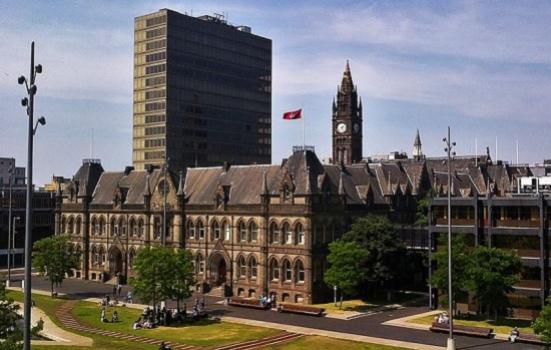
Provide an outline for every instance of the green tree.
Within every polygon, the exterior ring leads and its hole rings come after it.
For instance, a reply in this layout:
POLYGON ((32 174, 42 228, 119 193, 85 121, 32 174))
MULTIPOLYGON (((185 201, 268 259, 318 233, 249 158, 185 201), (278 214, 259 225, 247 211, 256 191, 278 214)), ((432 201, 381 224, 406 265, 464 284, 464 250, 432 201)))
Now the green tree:
POLYGON ((71 273, 72 269, 78 268, 78 263, 80 258, 79 253, 70 249, 69 237, 62 235, 47 237, 34 243, 33 258, 33 265, 41 275, 46 276, 50 282, 51 286, 51 295, 53 296, 54 290, 54 286, 60 286, 65 278, 66 275, 71 273))
POLYGON ((340 239, 329 244, 329 252, 327 259, 330 265, 324 275, 324 281, 329 287, 337 286, 341 292, 340 303, 342 309, 343 295, 352 296, 357 295, 359 287, 366 278, 365 271, 365 263, 369 257, 369 253, 355 242, 347 242, 340 239))
POLYGON ((172 299, 176 300, 178 311, 180 308, 180 301, 181 301, 192 296, 192 288, 195 284, 195 271, 193 263, 193 257, 190 251, 182 249, 172 255, 173 261, 172 265, 174 269, 172 276, 174 281, 170 285, 170 289, 169 293, 172 299))
POLYGON ((172 289, 171 285, 174 281, 174 273, 175 269, 174 262, 174 253, 171 248, 152 247, 146 248, 139 251, 134 261, 134 266, 135 276, 130 279, 130 283, 133 288, 134 294, 139 297, 142 301, 155 307, 162 300, 168 299, 172 297, 172 289))
MULTIPOLYGON (((452 238, 452 297, 454 301, 466 295, 468 290, 470 281, 469 272, 471 262, 467 245, 464 236, 457 236, 452 238)), ((446 297, 442 299, 442 305, 447 306, 448 299, 447 297, 448 289, 448 262, 447 235, 440 237, 439 246, 443 248, 436 252, 433 257, 437 264, 437 268, 433 271, 432 275, 431 284, 439 289, 446 297)))
POLYGON ((355 242, 368 253, 363 265, 364 269, 365 280, 369 291, 369 286, 376 285, 385 286, 398 275, 402 258, 406 252, 406 248, 394 225, 384 216, 370 214, 365 217, 360 218, 352 225, 351 230, 343 235, 342 239, 347 242, 355 242))
POLYGON ((531 326, 536 334, 540 335, 541 338, 545 343, 550 344, 551 342, 551 297, 548 297, 546 301, 546 305, 545 305, 537 318, 533 321, 531 326))
POLYGON ((427 197, 420 199, 417 202, 416 212, 414 225, 420 227, 424 227, 428 225, 428 215, 429 199, 430 198, 427 197))
POLYGON ((513 285, 518 282, 522 266, 521 260, 518 256, 515 251, 505 250, 497 248, 489 248, 485 246, 478 246, 470 253, 470 260, 469 269, 467 273, 469 277, 469 289, 474 292, 476 298, 479 304, 486 306, 489 315, 494 314, 496 320, 499 312, 505 309, 508 305, 507 293, 513 291, 513 285))
POLYGON ((22 318, 18 313, 19 305, 15 304, 12 298, 9 298, 6 293, 5 282, 0 283, 0 340, 0 350, 10 350, 21 349, 22 332, 17 326, 17 321, 22 318))

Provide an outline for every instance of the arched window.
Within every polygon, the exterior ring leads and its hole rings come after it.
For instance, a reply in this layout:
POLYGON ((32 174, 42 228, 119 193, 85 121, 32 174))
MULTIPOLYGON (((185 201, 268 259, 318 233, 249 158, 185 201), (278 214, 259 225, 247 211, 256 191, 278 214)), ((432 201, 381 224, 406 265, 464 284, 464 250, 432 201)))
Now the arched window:
POLYGON ((119 235, 124 236, 125 236, 127 232, 126 231, 126 220, 122 217, 120 217, 117 224, 118 230, 119 235))
POLYGON ((203 222, 200 219, 197 224, 197 229, 199 237, 199 239, 204 239, 205 237, 205 230, 203 222))
POLYGON ((292 273, 291 262, 290 264, 289 260, 284 260, 282 268, 283 273, 285 282, 291 282, 292 280, 292 273))
POLYGON ((136 255, 136 252, 134 248, 133 247, 130 249, 129 256, 129 261, 128 261, 130 269, 131 268, 133 268, 134 259, 136 255))
POLYGON ((107 224, 106 220, 103 216, 101 217, 100 218, 100 227, 99 234, 102 235, 107 234, 107 224))
POLYGON ((196 258, 196 273, 201 275, 204 273, 205 265, 204 260, 201 254, 199 253, 196 258))
POLYGON ((238 269, 239 277, 246 277, 247 267, 245 260, 245 259, 242 255, 238 260, 238 269))
POLYGON ((305 279, 305 273, 304 266, 301 260, 297 260, 296 262, 295 269, 296 282, 299 283, 304 283, 305 279))
POLYGON ((104 265, 106 260, 105 251, 103 246, 100 246, 98 253, 98 261, 99 265, 103 266, 104 265))
POLYGON ((249 226, 249 230, 250 240, 253 242, 257 242, 258 238, 258 227, 254 221, 252 221, 249 226))
POLYGON ((250 275, 251 279, 256 279, 257 277, 257 261, 255 257, 253 256, 251 256, 249 260, 249 267, 250 275))
POLYGON ((138 221, 138 236, 141 237, 143 236, 144 232, 144 220, 141 218, 139 218, 138 221))
POLYGON ((277 281, 279 280, 279 276, 280 270, 279 272, 279 267, 278 263, 276 259, 272 259, 270 262, 269 268, 269 272, 270 280, 273 281, 277 281))
POLYGON ((80 217, 81 216, 77 217, 76 221, 75 232, 78 235, 82 234, 81 233, 82 222, 80 217))
POLYGON ((117 224, 116 223, 116 219, 113 217, 110 222, 110 234, 116 236, 119 234, 119 228, 117 224))
POLYGON ((211 231, 212 229, 212 239, 215 240, 219 240, 221 236, 220 226, 219 225, 217 221, 214 221, 212 224, 211 231))
POLYGON ((66 221, 65 215, 64 217, 63 215, 61 222, 61 233, 66 233, 67 226, 66 221))
POLYGON ((187 222, 187 229, 188 237, 191 239, 195 239, 195 236, 196 232, 195 227, 192 221, 191 220, 187 222))
POLYGON ((162 228, 161 221, 160 217, 155 217, 154 220, 154 238, 156 239, 160 239, 162 234, 162 228))
POLYGON ((130 235, 135 236, 137 236, 137 232, 138 232, 134 217, 131 217, 129 223, 129 231, 130 235))
POLYGON ((82 249, 80 245, 78 245, 76 246, 76 250, 75 252, 77 257, 78 263, 77 261, 78 265, 80 265, 82 256, 82 249))
POLYGON ((296 238, 296 243, 299 244, 304 244, 305 242, 305 237, 303 227, 301 223, 298 223, 295 228, 296 238))
POLYGON ((292 244, 293 242, 293 233, 289 224, 288 223, 284 223, 283 227, 283 231, 284 239, 281 241, 284 241, 285 244, 292 244))
POLYGON ((100 230, 100 227, 99 222, 95 216, 92 219, 92 234, 95 235, 99 234, 100 230))
POLYGON ((91 254, 92 264, 94 265, 98 264, 99 260, 99 257, 97 249, 95 245, 93 247, 92 245, 91 254))
POLYGON ((247 230, 244 222, 240 222, 238 226, 239 236, 240 243, 241 242, 246 242, 247 240, 247 230))
POLYGON ((74 218, 71 216, 68 221, 68 229, 67 233, 72 234, 74 233, 74 218))
POLYGON ((280 233, 279 229, 276 223, 274 221, 270 226, 270 242, 273 243, 279 243, 280 233))
POLYGON ((223 225, 222 223, 222 228, 224 235, 224 240, 227 241, 231 241, 231 227, 227 221, 224 221, 223 225))

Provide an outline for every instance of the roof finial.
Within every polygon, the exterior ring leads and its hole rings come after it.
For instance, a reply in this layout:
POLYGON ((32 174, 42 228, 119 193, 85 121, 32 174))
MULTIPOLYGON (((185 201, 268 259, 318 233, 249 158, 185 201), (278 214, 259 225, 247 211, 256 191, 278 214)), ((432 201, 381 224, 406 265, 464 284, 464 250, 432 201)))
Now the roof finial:
POLYGON ((265 169, 263 172, 262 184, 261 187, 261 193, 264 195, 270 194, 269 193, 267 182, 267 173, 265 169))
POLYGON ((150 183, 150 176, 149 171, 146 176, 144 194, 144 196, 151 196, 150 183))
POLYGON ((183 171, 180 171, 179 174, 179 182, 177 194, 178 195, 180 196, 185 194, 184 189, 184 178, 183 171))
POLYGON ((341 171, 340 174, 339 182, 338 193, 340 195, 345 195, 344 184, 344 178, 343 180, 344 175, 344 171, 341 171))

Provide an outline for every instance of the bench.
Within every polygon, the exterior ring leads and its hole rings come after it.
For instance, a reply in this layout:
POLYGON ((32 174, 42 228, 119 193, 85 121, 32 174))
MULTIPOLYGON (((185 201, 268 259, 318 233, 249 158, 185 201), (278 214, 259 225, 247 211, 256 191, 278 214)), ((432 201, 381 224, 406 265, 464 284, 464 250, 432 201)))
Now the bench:
POLYGON ((265 304, 264 305, 260 303, 260 300, 254 299, 235 298, 231 298, 228 303, 228 305, 242 307, 254 308, 256 309, 267 310, 269 307, 269 305, 265 304))
POLYGON ((315 316, 321 316, 323 315, 325 310, 322 308, 301 305, 291 304, 279 304, 277 308, 278 312, 283 312, 299 314, 315 316))
MULTIPOLYGON (((493 328, 476 327, 470 326, 454 325, 453 330, 454 334, 470 336, 477 337, 489 338, 493 335, 493 328)), ((435 322, 431 324, 430 330, 434 332, 447 333, 449 332, 449 324, 445 323, 439 323, 435 322)))
POLYGON ((539 335, 526 333, 520 333, 518 337, 515 340, 515 342, 525 343, 529 344, 538 345, 546 345, 546 343, 541 339, 539 335))

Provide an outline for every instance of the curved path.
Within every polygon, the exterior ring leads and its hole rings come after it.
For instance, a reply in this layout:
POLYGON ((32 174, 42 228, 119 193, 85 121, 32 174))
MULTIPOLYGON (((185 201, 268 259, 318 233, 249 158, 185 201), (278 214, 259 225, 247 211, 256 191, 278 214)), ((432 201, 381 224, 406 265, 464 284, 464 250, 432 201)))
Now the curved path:
MULTIPOLYGON (((137 336, 129 334, 101 329, 80 324, 72 315, 72 310, 77 302, 77 300, 70 300, 65 303, 56 311, 55 315, 64 326, 72 330, 91 333, 114 338, 153 345, 160 345, 163 340, 142 336, 137 336)), ((255 349, 264 346, 275 344, 292 340, 302 336, 301 334, 285 332, 276 335, 256 340, 239 343, 226 345, 215 349, 216 350, 244 350, 255 349)), ((172 350, 194 350, 200 348, 195 346, 184 344, 165 341, 165 344, 170 345, 172 350)))

